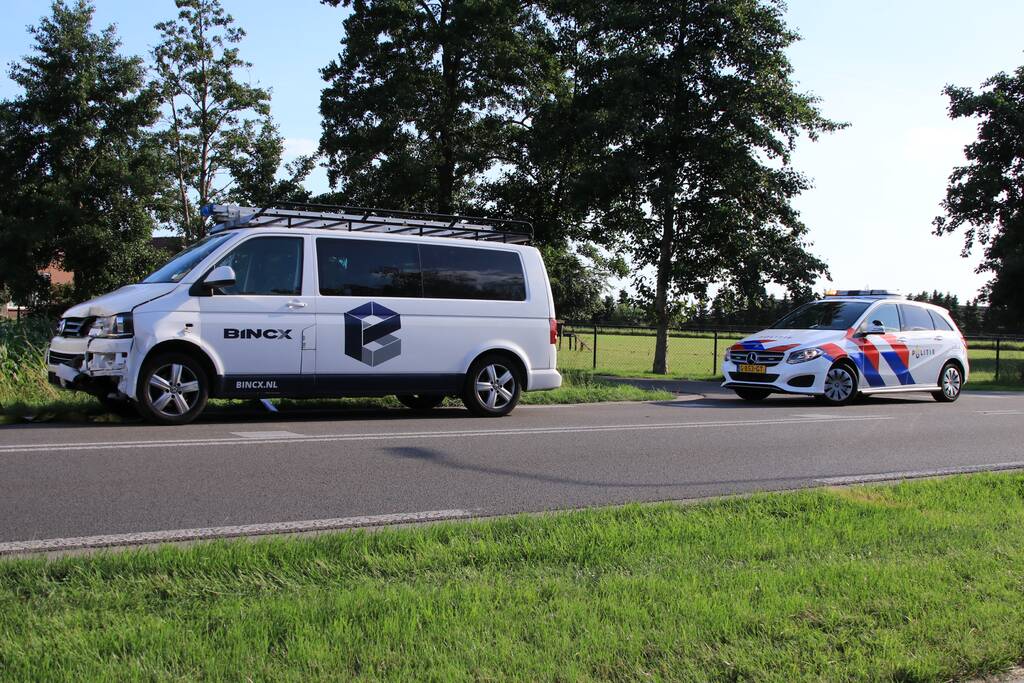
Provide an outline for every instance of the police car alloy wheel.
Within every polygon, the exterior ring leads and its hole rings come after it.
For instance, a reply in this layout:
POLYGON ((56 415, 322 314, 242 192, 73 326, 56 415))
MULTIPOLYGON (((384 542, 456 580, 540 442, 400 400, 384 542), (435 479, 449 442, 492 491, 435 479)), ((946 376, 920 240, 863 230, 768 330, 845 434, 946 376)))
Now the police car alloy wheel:
POLYGON ((493 355, 480 358, 471 366, 463 396, 464 405, 477 416, 497 417, 508 415, 518 402, 521 389, 519 379, 510 362, 502 356, 493 355))
POLYGON ((855 375, 847 365, 841 364, 836 364, 829 369, 826 375, 824 385, 824 392, 821 397, 826 403, 833 405, 844 405, 852 401, 857 392, 857 380, 855 375))
POLYGON ((959 368, 953 363, 947 363, 943 368, 940 378, 939 385, 941 390, 933 394, 938 401, 945 402, 952 402, 957 400, 960 394, 962 386, 962 377, 959 368))
POLYGON ((186 424, 193 421, 203 410, 207 402, 209 389, 207 376, 201 365, 190 356, 183 354, 172 353, 160 355, 147 362, 140 376, 139 395, 139 410, 147 420, 162 424, 186 424))

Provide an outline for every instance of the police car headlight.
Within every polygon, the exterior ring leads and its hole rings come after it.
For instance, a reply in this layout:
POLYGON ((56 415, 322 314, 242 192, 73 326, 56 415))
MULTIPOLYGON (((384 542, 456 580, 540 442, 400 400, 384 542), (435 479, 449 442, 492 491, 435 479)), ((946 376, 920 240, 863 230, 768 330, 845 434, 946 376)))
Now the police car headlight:
POLYGON ((133 318, 131 313, 121 313, 111 316, 96 318, 91 327, 88 335, 92 337, 113 338, 125 338, 132 337, 134 332, 133 325, 133 318))
POLYGON ((794 352, 787 360, 788 363, 795 364, 814 360, 822 355, 821 349, 815 348, 809 348, 794 352))

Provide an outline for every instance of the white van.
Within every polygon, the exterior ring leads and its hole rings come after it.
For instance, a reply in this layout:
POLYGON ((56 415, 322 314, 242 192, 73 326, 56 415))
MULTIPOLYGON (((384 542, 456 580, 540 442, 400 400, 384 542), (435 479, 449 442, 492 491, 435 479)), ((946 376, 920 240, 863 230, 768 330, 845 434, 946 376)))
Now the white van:
POLYGON ((550 285, 540 253, 529 245, 528 223, 347 207, 290 204, 258 209, 223 204, 203 208, 219 222, 208 237, 192 245, 141 282, 68 309, 60 321, 46 358, 51 383, 94 394, 109 408, 135 407, 147 420, 164 424, 186 424, 198 417, 210 397, 295 398, 397 395, 406 406, 422 410, 437 407, 446 396, 460 396, 472 414, 503 417, 515 407, 522 391, 554 389, 562 383, 556 367, 556 323, 550 285))

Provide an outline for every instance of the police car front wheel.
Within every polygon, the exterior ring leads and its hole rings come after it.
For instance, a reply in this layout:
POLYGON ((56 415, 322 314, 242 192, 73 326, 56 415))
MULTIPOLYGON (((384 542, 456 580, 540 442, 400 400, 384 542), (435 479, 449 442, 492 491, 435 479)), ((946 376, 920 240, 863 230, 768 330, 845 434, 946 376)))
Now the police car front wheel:
POLYGON ((160 424, 177 425, 191 423, 202 411, 206 405, 209 393, 209 381, 206 373, 200 363, 190 356, 179 353, 160 354, 146 362, 140 374, 137 401, 141 415, 149 421, 160 424))
POLYGON ((855 399, 857 395, 857 380, 856 373, 846 364, 836 364, 829 369, 825 377, 824 386, 824 393, 819 396, 820 400, 829 405, 846 405, 855 399))

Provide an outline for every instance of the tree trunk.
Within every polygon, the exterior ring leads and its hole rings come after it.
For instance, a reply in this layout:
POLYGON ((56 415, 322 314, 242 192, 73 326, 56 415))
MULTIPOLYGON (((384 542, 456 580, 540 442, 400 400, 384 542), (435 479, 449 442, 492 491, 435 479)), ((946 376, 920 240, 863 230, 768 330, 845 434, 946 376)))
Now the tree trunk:
POLYGON ((668 302, 668 293, 671 276, 673 247, 675 236, 675 215, 674 188, 669 187, 665 200, 665 205, 662 215, 662 232, 657 269, 655 300, 654 304, 657 329, 655 351, 652 372, 656 374, 667 374, 667 346, 669 321, 668 302))
POLYGON ((455 172, 455 158, 453 129, 455 118, 460 105, 456 102, 458 83, 459 58, 453 52, 453 48, 448 44, 449 18, 449 3, 442 3, 438 25, 442 42, 441 47, 442 54, 441 59, 444 100, 439 136, 441 160, 437 170, 438 175, 437 202, 436 212, 448 214, 453 213, 455 172))

